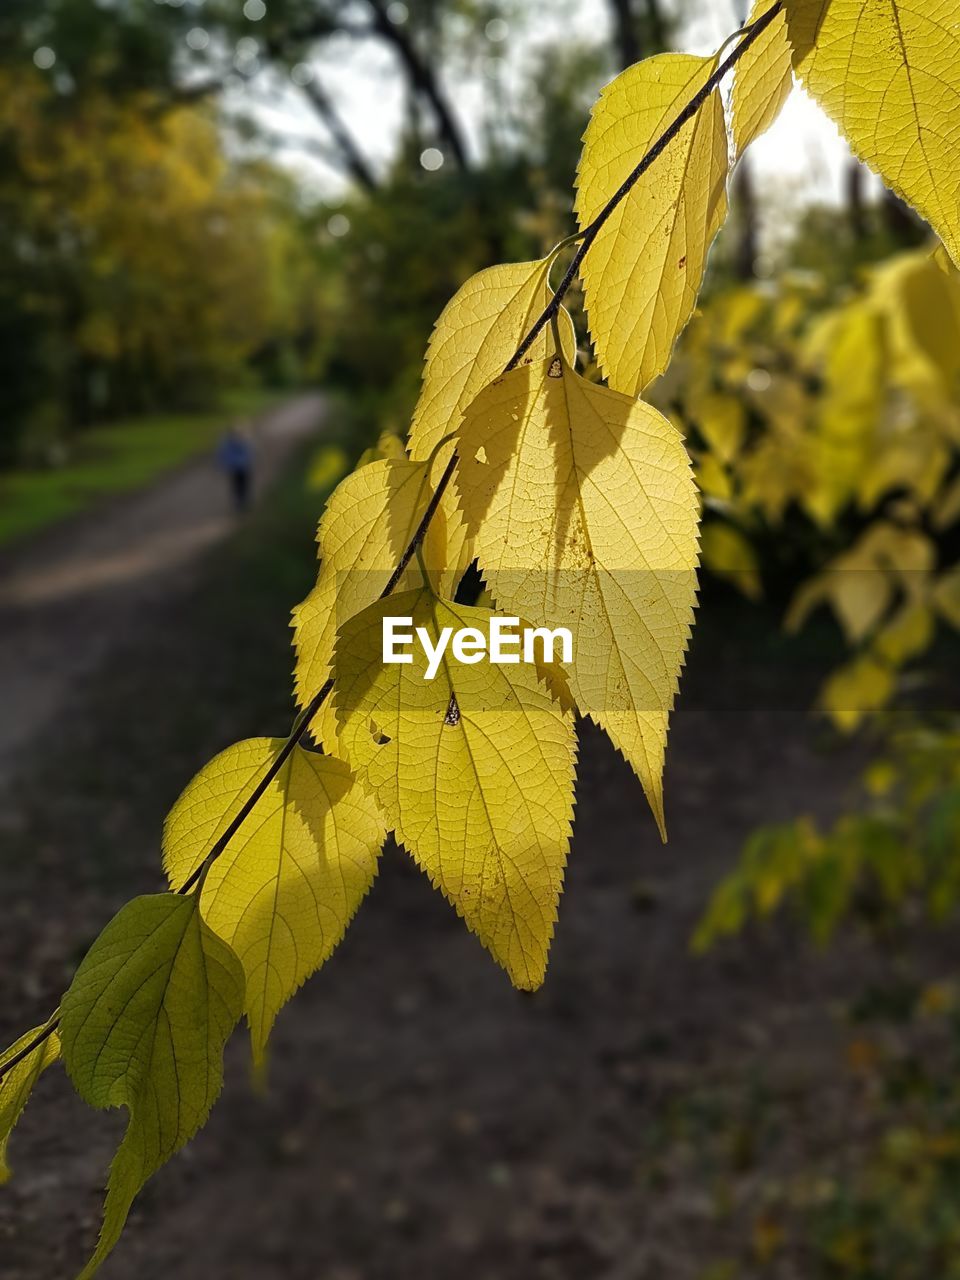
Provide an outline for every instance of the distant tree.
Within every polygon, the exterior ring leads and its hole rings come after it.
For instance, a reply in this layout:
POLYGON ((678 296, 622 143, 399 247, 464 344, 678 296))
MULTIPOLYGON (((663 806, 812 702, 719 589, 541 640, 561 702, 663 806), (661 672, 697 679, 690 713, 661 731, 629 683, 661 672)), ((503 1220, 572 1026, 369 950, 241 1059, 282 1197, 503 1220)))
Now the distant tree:
POLYGON ((665 14, 659 0, 608 0, 614 23, 615 50, 619 66, 622 70, 645 57, 668 50, 673 44, 675 20, 665 14))

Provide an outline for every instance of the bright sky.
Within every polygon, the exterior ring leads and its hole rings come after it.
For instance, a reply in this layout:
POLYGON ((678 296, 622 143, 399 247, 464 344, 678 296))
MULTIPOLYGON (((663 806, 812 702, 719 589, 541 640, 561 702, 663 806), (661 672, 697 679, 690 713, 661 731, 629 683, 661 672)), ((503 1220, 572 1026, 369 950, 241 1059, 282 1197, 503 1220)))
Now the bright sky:
MULTIPOLYGON (((505 23, 492 24, 479 43, 484 52, 448 76, 446 90, 475 150, 482 147, 481 131, 498 93, 510 108, 521 109, 520 95, 541 50, 560 41, 595 43, 610 36, 609 0, 525 0, 524 19, 514 31, 505 30, 505 23)), ((776 125, 752 149, 756 185, 771 223, 782 222, 789 207, 815 200, 839 201, 849 152, 834 126, 802 91, 796 89, 776 125)), ((384 164, 393 153, 405 110, 404 86, 390 50, 375 40, 359 41, 345 35, 326 42, 313 67, 366 154, 377 164, 384 164)), ((742 21, 747 5, 741 0, 682 0, 690 17, 682 38, 682 48, 695 53, 712 52, 742 21)), ((318 138, 317 122, 295 87, 273 85, 258 113, 275 132, 318 138)), ((286 157, 321 195, 335 198, 343 189, 343 177, 313 154, 290 151, 286 157)), ((390 6, 401 20, 406 9, 401 2, 390 6)), ((297 74, 310 75, 310 68, 297 68, 297 74)))

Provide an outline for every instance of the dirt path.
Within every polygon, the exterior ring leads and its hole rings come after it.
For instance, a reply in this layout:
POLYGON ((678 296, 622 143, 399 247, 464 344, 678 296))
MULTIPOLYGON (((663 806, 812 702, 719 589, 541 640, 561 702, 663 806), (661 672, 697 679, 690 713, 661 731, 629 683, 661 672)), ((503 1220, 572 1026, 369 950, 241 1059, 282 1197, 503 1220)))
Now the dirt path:
MULTIPOLYGON (((143 492, 112 502, 104 509, 66 522, 0 559, 0 788, 13 773, 14 753, 42 734, 55 719, 69 688, 105 662, 114 648, 135 633, 144 608, 169 599, 193 581, 206 551, 229 535, 237 526, 223 479, 211 457, 187 465, 143 492)), ((323 397, 310 393, 260 415, 255 424, 256 498, 267 490, 293 448, 320 425, 324 412, 323 397)))
MULTIPOLYGON (((818 957, 788 930, 774 929, 701 962, 689 954, 689 937, 711 888, 756 824, 806 811, 829 812, 842 802, 853 762, 812 749, 808 708, 819 673, 781 658, 772 636, 743 611, 699 627, 672 738, 668 786, 670 846, 661 846, 635 779, 597 731, 583 732, 576 830, 549 977, 535 997, 519 996, 405 854, 388 846, 377 882, 332 964, 297 996, 276 1025, 269 1093, 252 1089, 243 1034, 230 1044, 226 1088, 205 1132, 148 1185, 103 1280, 321 1280, 700 1280, 721 1275, 754 1280, 756 1271, 719 1269, 750 1237, 767 1190, 822 1153, 837 1154, 854 1139, 858 1113, 842 1072, 843 1030, 833 1015, 878 965, 877 957, 853 945, 818 957)), ((283 717, 251 712, 246 672, 206 697, 209 711, 175 732, 188 757, 170 761, 170 736, 182 702, 202 697, 215 659, 245 646, 276 674, 279 699, 287 696, 289 657, 283 608, 276 608, 276 651, 245 617, 200 631, 195 605, 129 648, 76 705, 33 811, 6 840, 10 855, 0 890, 12 903, 0 938, 1 1014, 8 1037, 39 1020, 89 940, 128 895, 158 889, 157 835, 162 814, 198 763, 231 740, 283 725, 283 717), (133 723, 85 738, 86 728, 146 685, 133 723), (86 770, 49 808, 68 756, 86 770)), ((15 1177, 0 1197, 0 1275, 5 1280, 68 1280, 96 1235, 104 1178, 124 1117, 91 1113, 72 1096, 62 1072, 47 1074, 11 1145, 15 1177)), ((810 1280, 810 1273, 786 1263, 776 1280, 810 1280)))
MULTIPOLYGON (((806 812, 826 816, 844 804, 859 761, 849 749, 818 744, 810 719, 811 699, 834 652, 781 637, 773 616, 706 591, 672 734, 666 793, 671 843, 662 847, 636 781, 600 734, 586 727, 581 742, 576 828, 548 980, 534 997, 518 995, 407 856, 388 845, 379 877, 337 955, 280 1016, 273 1041, 269 1092, 252 1088, 242 1033, 229 1046, 226 1088, 204 1133, 147 1185, 103 1280, 554 1280, 812 1280, 816 1273, 801 1249, 775 1258, 775 1271, 756 1265, 750 1244, 775 1192, 809 1169, 832 1168, 863 1138, 862 1083, 842 1066, 850 1032, 841 1011, 884 970, 884 958, 855 936, 821 955, 779 923, 698 960, 688 941, 710 891, 756 825, 806 812)), ((125 899, 161 888, 158 848, 162 817, 195 769, 233 740, 286 729, 290 715, 289 607, 308 590, 315 572, 312 508, 293 518, 293 486, 257 512, 247 530, 208 557, 192 588, 126 618, 130 640, 70 692, 66 709, 0 812, 0 1044, 46 1017, 88 944, 125 899)), ((10 1145, 15 1177, 0 1193, 0 1279, 69 1280, 96 1238, 104 1179, 125 1118, 86 1110, 56 1069, 45 1075, 10 1145)))

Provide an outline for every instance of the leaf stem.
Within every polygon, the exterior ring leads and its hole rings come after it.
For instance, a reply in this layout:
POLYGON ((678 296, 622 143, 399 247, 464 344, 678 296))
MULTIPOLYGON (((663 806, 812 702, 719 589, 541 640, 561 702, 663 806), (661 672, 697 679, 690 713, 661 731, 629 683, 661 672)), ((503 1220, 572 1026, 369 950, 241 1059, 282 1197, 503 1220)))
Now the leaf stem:
POLYGON ((0 1063, 0 1079, 23 1061, 52 1035, 57 1030, 60 1020, 58 1008, 50 1018, 31 1040, 28 1044, 24 1046, 8 1059, 0 1063))
MULTIPOLYGON (((784 0, 777 0, 760 19, 738 32, 739 44, 713 72, 701 88, 651 146, 594 220, 584 229, 561 241, 550 254, 551 259, 568 244, 580 240, 579 247, 549 302, 526 335, 503 371, 509 373, 518 366, 543 328, 558 317, 562 300, 570 288, 582 262, 601 229, 615 210, 689 120, 695 116, 728 72, 784 8, 784 0)), ((297 720, 283 748, 227 828, 211 849, 204 862, 180 889, 180 893, 189 892, 196 884, 204 868, 218 858, 294 750, 332 689, 334 679, 328 678, 297 720)), ((379 598, 383 599, 392 594, 412 559, 416 555, 456 469, 458 455, 454 450, 444 469, 418 526, 379 598)))

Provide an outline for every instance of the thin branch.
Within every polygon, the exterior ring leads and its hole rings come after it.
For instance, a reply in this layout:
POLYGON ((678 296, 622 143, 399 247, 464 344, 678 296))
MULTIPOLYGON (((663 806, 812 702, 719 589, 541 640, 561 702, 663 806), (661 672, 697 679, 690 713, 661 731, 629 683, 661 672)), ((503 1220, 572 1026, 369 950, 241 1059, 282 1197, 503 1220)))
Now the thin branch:
MULTIPOLYGON (((547 305, 517 349, 503 372, 508 373, 518 366, 543 328, 559 314, 560 307, 591 245, 614 211, 688 121, 694 117, 727 73, 783 9, 785 0, 777 0, 766 13, 751 26, 742 28, 737 45, 646 153, 618 190, 584 231, 570 241, 580 240, 579 248, 547 305)), ((265 773, 200 865, 177 892, 182 895, 191 892, 202 880, 212 863, 218 859, 305 735, 311 723, 331 692, 334 682, 331 676, 324 684, 297 719, 290 735, 265 773)), ((447 463, 418 526, 381 594, 380 600, 392 594, 422 542, 456 469, 457 455, 455 450, 447 463)), ((0 1067, 0 1079, 56 1029, 59 1020, 55 1015, 34 1041, 0 1067)))
POLYGON ((181 895, 191 892, 214 862, 223 852, 244 821, 282 769, 332 689, 334 681, 331 677, 324 684, 295 722, 293 729, 267 771, 258 783, 234 818, 214 844, 204 859, 177 892, 181 895))
MULTIPOLYGON (((318 140, 303 139, 302 150, 313 154, 336 170, 348 173, 367 192, 374 193, 379 185, 371 167, 325 91, 315 78, 300 87, 302 92, 326 127, 334 146, 328 149, 318 140)), ((213 77, 172 91, 164 97, 160 107, 165 110, 175 106, 193 103, 230 88, 227 77, 213 77)), ((254 88, 258 72, 245 72, 238 67, 230 71, 229 79, 240 79, 249 88, 254 88)), ((261 129, 261 135, 283 146, 291 145, 280 141, 280 136, 261 129)), ((280 46, 275 42, 267 47, 278 56, 282 56, 280 46)))
POLYGON ((468 169, 468 159, 461 128, 434 70, 419 50, 408 32, 390 19, 382 0, 367 0, 371 21, 357 24, 323 11, 307 23, 294 27, 268 43, 268 48, 281 54, 292 46, 327 38, 336 34, 345 34, 355 39, 379 38, 393 48, 411 86, 429 105, 442 141, 446 143, 453 159, 459 168, 468 169))
POLYGON ((279 132, 266 130, 258 125, 255 137, 251 141, 261 141, 276 151, 295 151, 321 162, 341 174, 344 166, 342 156, 333 146, 326 146, 320 140, 300 135, 285 135, 279 132))
POLYGON ((366 158, 334 106, 332 101, 314 77, 302 86, 302 91, 325 124, 347 168, 359 185, 370 193, 376 192, 379 184, 366 158))
MULTIPOLYGON (((558 287, 505 368, 507 374, 518 366, 543 328, 556 316, 582 262, 602 227, 640 179, 685 125, 700 109, 728 72, 782 10, 784 0, 778 0, 756 23, 742 29, 739 44, 717 68, 703 86, 650 148, 621 186, 582 234, 579 247, 558 287)), ((329 678, 307 706, 274 762, 208 855, 179 892, 188 892, 195 886, 204 868, 219 856, 303 737, 333 687, 333 679, 329 678)), ((457 455, 454 450, 441 476, 418 526, 379 598, 383 599, 392 594, 423 540, 456 468, 457 455)))
MULTIPOLYGON (((362 188, 371 194, 377 191, 379 186, 376 176, 365 155, 338 112, 332 101, 314 74, 306 83, 300 86, 303 94, 325 125, 335 146, 341 155, 344 166, 362 188)), ((287 60, 291 40, 297 38, 291 32, 266 41, 265 47, 270 56, 281 61, 287 60)), ((315 38, 323 34, 330 35, 335 28, 322 15, 318 20, 318 26, 313 29, 304 29, 303 38, 315 38)))

